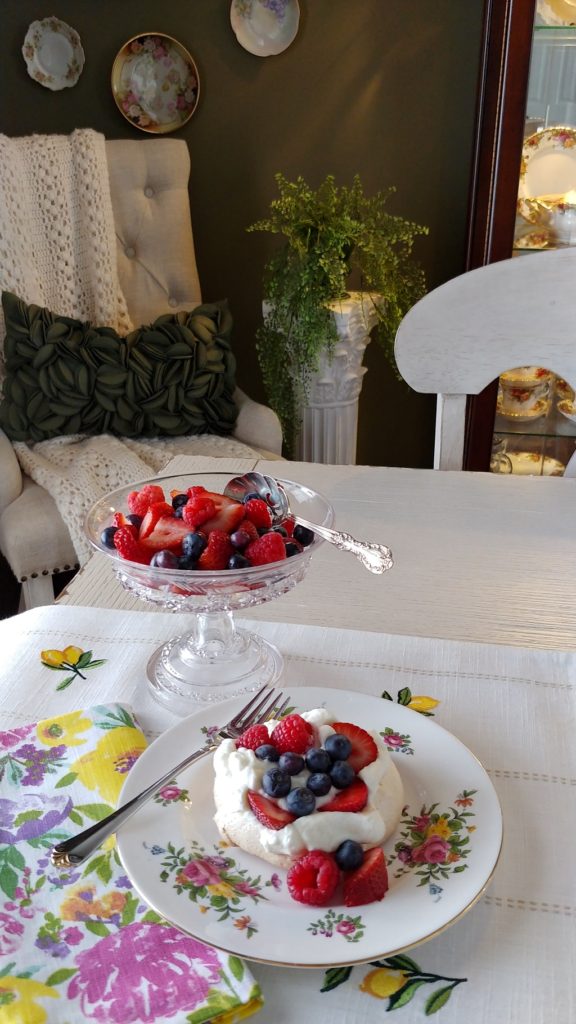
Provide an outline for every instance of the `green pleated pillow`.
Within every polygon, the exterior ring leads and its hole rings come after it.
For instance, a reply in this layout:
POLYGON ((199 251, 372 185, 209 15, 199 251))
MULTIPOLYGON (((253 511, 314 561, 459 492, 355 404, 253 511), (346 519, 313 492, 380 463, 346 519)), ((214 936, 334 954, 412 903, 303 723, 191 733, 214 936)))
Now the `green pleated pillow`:
POLYGON ((0 426, 13 441, 39 441, 63 435, 108 433, 123 437, 142 438, 211 433, 225 436, 233 430, 238 411, 233 398, 236 364, 230 345, 232 318, 226 301, 201 305, 192 310, 163 316, 123 337, 110 328, 93 326, 27 303, 5 291, 1 296, 7 330, 4 344, 5 374, 0 411, 0 426))

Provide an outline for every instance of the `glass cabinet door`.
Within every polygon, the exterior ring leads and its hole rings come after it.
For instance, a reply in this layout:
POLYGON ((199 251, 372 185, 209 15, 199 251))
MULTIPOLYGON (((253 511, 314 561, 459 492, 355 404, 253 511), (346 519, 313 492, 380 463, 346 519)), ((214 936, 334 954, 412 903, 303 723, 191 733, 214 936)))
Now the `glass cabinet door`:
MULTIPOLYGON (((512 256, 525 259, 535 252, 576 245, 576 0, 538 0, 533 29, 513 244, 512 256)), ((563 475, 565 467, 576 449, 576 408, 573 384, 554 375, 554 367, 512 367, 500 377, 498 384, 490 466, 491 472, 551 475, 563 475)))

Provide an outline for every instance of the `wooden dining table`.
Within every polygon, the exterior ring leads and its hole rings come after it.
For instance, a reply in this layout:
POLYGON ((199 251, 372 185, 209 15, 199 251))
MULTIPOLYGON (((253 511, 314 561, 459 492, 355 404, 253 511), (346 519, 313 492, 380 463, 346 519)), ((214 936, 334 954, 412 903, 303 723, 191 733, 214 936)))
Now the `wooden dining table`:
MULTIPOLYGON (((374 726, 387 744, 409 795, 396 835, 386 844, 391 889, 381 905, 382 915, 403 914, 402 891, 417 895, 422 939, 408 948, 378 947, 378 924, 373 925, 368 948, 361 909, 302 907, 302 935, 319 950, 316 966, 301 967, 296 932, 287 955, 281 931, 293 926, 279 913, 277 941, 264 948, 258 937, 258 901, 246 897, 220 948, 240 950, 238 976, 253 978, 264 1000, 253 1018, 263 1024, 351 1024, 382 1019, 392 1009, 400 1024, 415 1024, 431 1015, 445 1024, 575 1023, 576 993, 572 970, 576 948, 576 890, 571 853, 576 842, 576 757, 574 743, 576 677, 575 480, 391 468, 240 460, 176 460, 165 469, 166 474, 219 470, 235 475, 253 469, 302 483, 322 492, 334 506, 336 529, 391 547, 395 565, 381 576, 369 574, 354 557, 325 542, 313 556, 304 579, 288 593, 236 615, 277 647, 285 660, 282 687, 298 705, 299 691, 322 688, 373 700, 374 726), (445 737, 449 799, 437 795, 418 736, 445 737), (504 841, 496 864, 482 872, 487 839, 499 826, 501 814, 504 841), (447 909, 458 886, 470 887, 465 912, 451 917, 447 909), (470 786, 465 765, 476 764, 485 781, 470 786), (486 811, 487 792, 495 793, 500 813, 486 811), (452 743, 462 752, 452 771, 447 750, 452 743)), ((147 665, 157 646, 186 627, 187 614, 161 612, 121 589, 108 557, 95 553, 52 607, 34 609, 0 623, 0 736, 38 720, 59 724, 63 715, 122 707, 134 714, 148 744, 165 735, 179 720, 153 699, 146 680, 147 665), (63 651, 75 651, 67 668, 58 659, 63 651)), ((35 967, 35 980, 50 981, 60 997, 43 1001, 49 1024, 61 1024, 66 984, 75 999, 83 981, 72 946, 59 962, 50 961, 47 940, 13 970, 35 967)), ((152 871, 163 859, 166 873, 182 836, 166 835, 160 809, 151 838, 142 845, 152 871)), ((213 905, 196 887, 190 907, 190 934, 210 942, 213 905)), ((86 982, 79 1021, 110 1011, 109 991, 96 996, 86 982)), ((170 1017, 157 1010, 154 1024, 189 1024, 183 1002, 170 1017)), ((282 871, 274 880, 263 863, 259 881, 283 888, 282 871)), ((106 944, 113 926, 101 917, 97 923, 106 944)), ((206 711, 192 706, 190 723, 206 721, 206 711)), ((150 999, 158 998, 153 982, 147 981, 150 999)), ((191 901, 189 884, 178 898, 191 901)), ((75 831, 74 818, 65 824, 69 835, 75 831)))

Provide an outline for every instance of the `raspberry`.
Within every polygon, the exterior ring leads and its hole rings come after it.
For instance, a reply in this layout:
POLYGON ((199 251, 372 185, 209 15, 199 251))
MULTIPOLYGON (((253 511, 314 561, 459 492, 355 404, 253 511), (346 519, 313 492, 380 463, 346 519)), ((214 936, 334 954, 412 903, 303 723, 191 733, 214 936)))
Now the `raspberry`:
POLYGON ((150 484, 146 484, 138 491, 133 491, 128 496, 127 503, 131 513, 144 517, 149 508, 152 503, 165 501, 163 489, 158 485, 150 484))
POLYGON ((281 720, 274 728, 269 741, 278 749, 280 753, 290 752, 298 754, 303 754, 315 743, 314 728, 298 714, 291 714, 281 720))
POLYGON ((279 533, 271 532, 261 536, 256 540, 249 544, 245 551, 245 555, 253 566, 262 565, 286 559, 286 548, 283 537, 279 533))
POLYGON ((114 535, 114 546, 122 558, 143 564, 149 564, 150 557, 137 538, 135 528, 130 526, 122 526, 117 529, 114 535))
POLYGON ((238 531, 242 530, 244 532, 248 535, 250 541, 255 541, 259 539, 259 535, 257 527, 252 523, 249 519, 245 518, 239 524, 237 528, 238 531))
POLYGON ((269 528, 272 524, 271 514, 268 506, 264 500, 257 498, 251 498, 244 504, 245 515, 257 528, 269 528))
POLYGON ((188 488, 186 492, 189 498, 193 498, 203 494, 207 493, 207 489, 203 486, 199 485, 195 485, 188 488))
POLYGON ((269 743, 269 737, 268 730, 264 724, 250 726, 236 741, 236 746, 256 750, 259 746, 269 743))
POLYGON ((217 571, 226 569, 230 558, 234 552, 234 549, 227 534, 218 530, 212 530, 209 536, 207 545, 198 560, 198 568, 202 570, 217 571))
POLYGON ((182 511, 182 519, 187 526, 193 531, 216 515, 216 507, 211 498, 205 498, 201 496, 194 496, 189 499, 182 511))
POLYGON ((340 873, 336 862, 332 854, 319 850, 314 850, 305 854, 291 866, 287 874, 287 884, 290 894, 295 901, 316 906, 323 906, 331 899, 339 883, 340 873))

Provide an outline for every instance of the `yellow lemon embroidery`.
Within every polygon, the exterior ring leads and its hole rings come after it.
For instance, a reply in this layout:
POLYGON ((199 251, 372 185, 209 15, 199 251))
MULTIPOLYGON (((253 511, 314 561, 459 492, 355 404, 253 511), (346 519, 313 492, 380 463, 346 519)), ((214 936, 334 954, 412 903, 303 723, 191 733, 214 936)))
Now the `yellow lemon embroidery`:
POLYGON ((37 725, 37 736, 42 743, 48 746, 54 746, 62 744, 69 746, 81 745, 86 742, 86 738, 79 735, 92 727, 91 719, 83 717, 82 711, 75 711, 62 716, 44 720, 37 725))
POLYGON ((0 992, 16 993, 21 997, 1 1006, 0 1011, 0 1019, 3 1024, 43 1024, 47 1019, 47 1014, 44 1008, 35 1002, 35 998, 59 998, 59 994, 51 988, 43 984, 27 978, 20 978, 12 976, 0 977, 0 992))
POLYGON ((407 706, 412 709, 419 712, 427 712, 438 706, 440 702, 437 700, 431 697, 423 695, 412 696, 407 706))
POLYGON ((72 764, 70 770, 76 773, 83 784, 90 790, 96 789, 109 803, 116 803, 128 771, 146 746, 146 741, 137 728, 121 726, 105 733, 94 749, 88 752, 72 764))
POLYGON ((397 992, 405 984, 405 976, 402 972, 386 968, 377 968, 366 975, 359 987, 361 991, 363 991, 377 998, 384 999, 389 997, 397 992))

